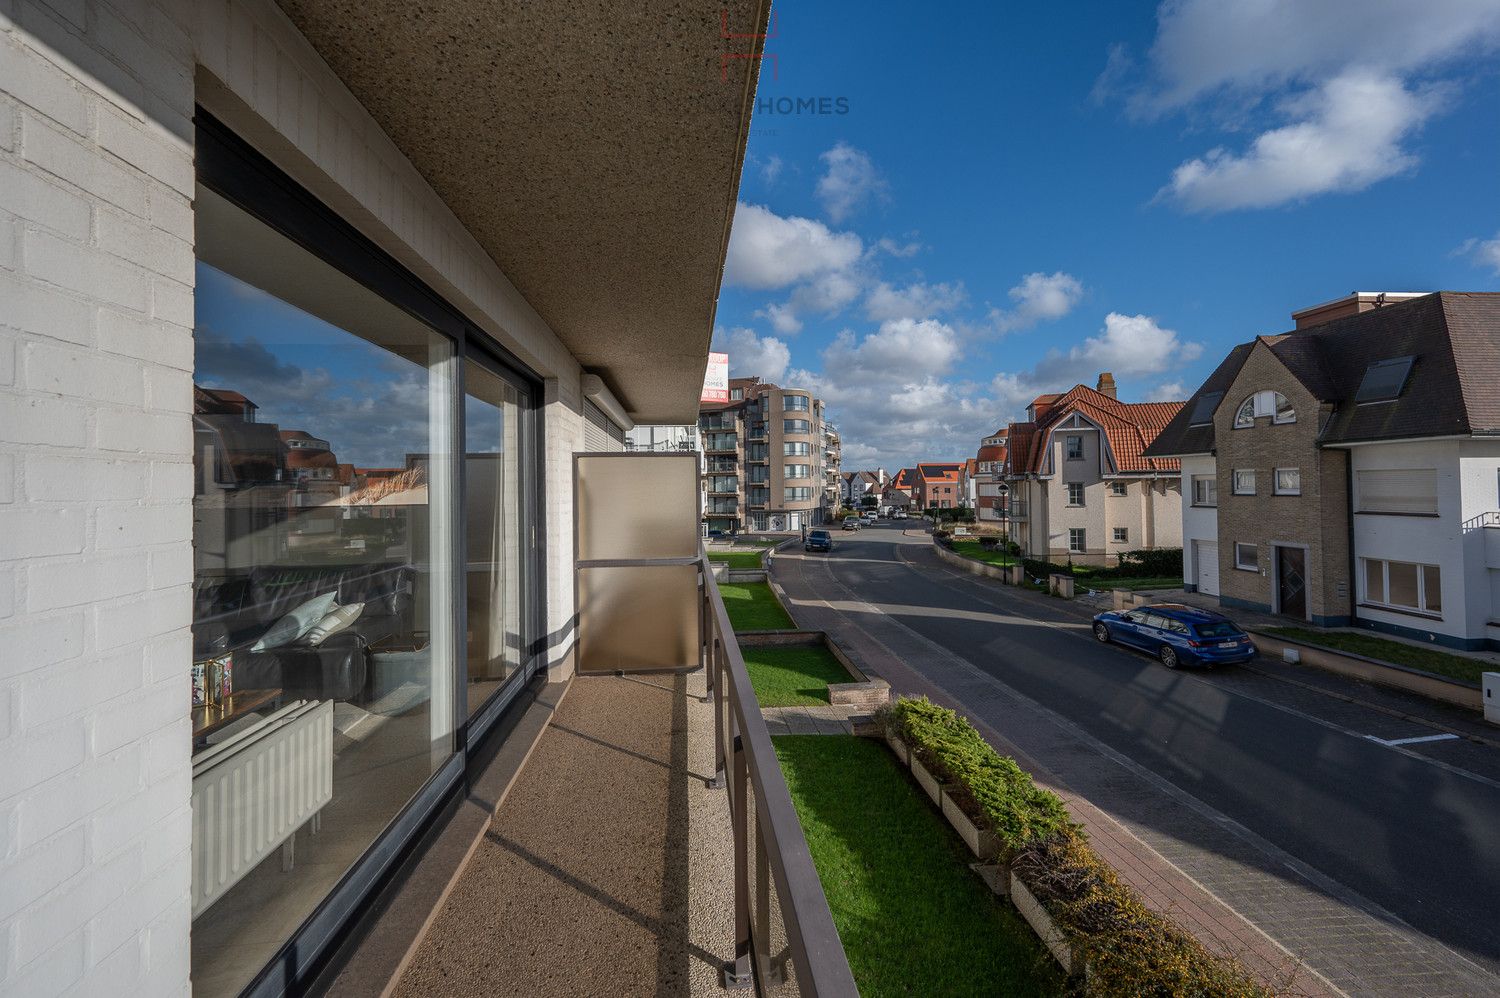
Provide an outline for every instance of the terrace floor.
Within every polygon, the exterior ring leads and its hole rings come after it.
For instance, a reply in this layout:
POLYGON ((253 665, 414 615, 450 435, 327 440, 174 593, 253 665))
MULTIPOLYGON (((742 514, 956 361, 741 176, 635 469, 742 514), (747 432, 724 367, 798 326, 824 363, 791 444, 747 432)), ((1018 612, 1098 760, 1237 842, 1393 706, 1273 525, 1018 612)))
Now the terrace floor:
POLYGON ((727 795, 705 785, 713 770, 713 718, 702 672, 685 675, 662 674, 576 678, 409 957, 392 993, 403 996, 504 994, 542 996, 721 994, 718 970, 733 954, 732 851, 727 795))

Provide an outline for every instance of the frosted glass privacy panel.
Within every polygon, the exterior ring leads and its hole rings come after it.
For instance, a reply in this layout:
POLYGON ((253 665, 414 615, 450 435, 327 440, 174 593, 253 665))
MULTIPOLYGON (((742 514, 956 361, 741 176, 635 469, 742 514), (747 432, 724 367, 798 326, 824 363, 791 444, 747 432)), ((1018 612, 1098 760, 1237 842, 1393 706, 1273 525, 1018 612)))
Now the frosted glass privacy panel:
POLYGON ((578 568, 578 667, 581 672, 633 671, 692 668, 698 664, 699 634, 699 598, 696 565, 619 566, 578 568))
POLYGON ((575 466, 576 484, 578 561, 671 559, 696 557, 699 548, 698 461, 696 453, 666 454, 578 455, 575 466))

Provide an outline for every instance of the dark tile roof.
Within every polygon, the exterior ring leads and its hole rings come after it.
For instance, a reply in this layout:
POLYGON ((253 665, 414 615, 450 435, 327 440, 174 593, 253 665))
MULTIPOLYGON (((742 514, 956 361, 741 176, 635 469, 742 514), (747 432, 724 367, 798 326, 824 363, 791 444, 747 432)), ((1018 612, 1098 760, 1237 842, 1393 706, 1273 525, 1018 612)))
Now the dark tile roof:
MULTIPOLYGON (((1317 399, 1332 406, 1319 440, 1322 444, 1472 434, 1500 433, 1500 293, 1439 292, 1338 319, 1286 335, 1262 338, 1272 352, 1317 399), (1404 356, 1416 358, 1403 391, 1396 400, 1362 404, 1354 400, 1370 364, 1404 356)), ((1254 343, 1238 345, 1149 449, 1148 453, 1207 453, 1213 449, 1213 426, 1186 426, 1199 396, 1229 388, 1254 343)), ((1220 404, 1235 405, 1239 399, 1224 399, 1220 404)))
POLYGON ((1252 347, 1254 342, 1236 345, 1197 391, 1144 451, 1144 456, 1153 457, 1212 452, 1214 445, 1214 432, 1212 424, 1195 426, 1190 423, 1200 397, 1215 392, 1223 393, 1232 385, 1252 347))

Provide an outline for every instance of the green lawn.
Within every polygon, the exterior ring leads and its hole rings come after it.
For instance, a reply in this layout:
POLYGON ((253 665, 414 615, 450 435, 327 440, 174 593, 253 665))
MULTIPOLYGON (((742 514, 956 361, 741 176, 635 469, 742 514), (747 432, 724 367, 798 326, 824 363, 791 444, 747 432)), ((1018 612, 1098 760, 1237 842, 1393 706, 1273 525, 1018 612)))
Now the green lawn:
POLYGON ((710 561, 727 563, 731 570, 753 570, 760 569, 762 565, 762 553, 758 551, 709 551, 707 555, 710 561))
POLYGON ((742 652, 755 693, 762 707, 824 705, 830 702, 828 687, 830 683, 852 682, 853 678, 826 647, 741 647, 742 652))
POLYGON ((1422 670, 1448 677, 1478 683, 1483 672, 1500 669, 1491 661, 1454 655, 1431 648, 1420 647, 1365 634, 1342 632, 1328 632, 1296 627, 1273 627, 1264 629, 1268 633, 1312 645, 1316 645, 1422 670))
POLYGON ((1018 559, 999 549, 989 550, 983 548, 978 540, 959 538, 953 538, 952 543, 953 550, 957 553, 969 558, 990 564, 1001 566, 1015 563, 1018 559))
POLYGON ((776 736, 773 742, 861 996, 1061 995, 1065 982, 1033 933, 1009 905, 991 893, 967 867, 972 857, 882 743, 851 736, 776 736))
POLYGON ((719 590, 724 601, 731 625, 735 631, 793 629, 795 625, 781 605, 767 583, 719 583, 719 590))

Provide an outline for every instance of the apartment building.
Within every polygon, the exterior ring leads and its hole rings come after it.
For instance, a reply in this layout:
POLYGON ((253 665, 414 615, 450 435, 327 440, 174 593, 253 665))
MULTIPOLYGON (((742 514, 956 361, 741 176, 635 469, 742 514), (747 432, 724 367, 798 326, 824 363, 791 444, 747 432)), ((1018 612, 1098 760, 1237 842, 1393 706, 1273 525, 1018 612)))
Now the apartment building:
MULTIPOLYGON (((0 200, 7 226, 0 271, 0 987, 0 994, 218 995, 303 993, 379 892, 467 797, 523 690, 570 678, 598 607, 575 599, 575 454, 619 450, 629 425, 695 423, 769 5, 731 0, 712 11, 596 7, 584 18, 562 5, 331 5, 286 0, 140 1, 6 4, 0 11, 0 200), (724 58, 730 23, 742 58, 724 58)), ((794 440, 802 493, 814 493, 820 407, 777 389, 762 404, 776 485, 788 480, 794 440)), ((536 925, 528 945, 566 950, 591 943, 558 921, 536 925)), ((698 631, 676 634, 691 658, 698 631)))
POLYGON ((705 459, 703 478, 705 530, 712 536, 747 532, 795 532, 828 521, 837 509, 839 488, 837 476, 840 450, 836 430, 830 438, 822 401, 805 389, 784 388, 750 377, 729 379, 729 402, 703 404, 700 408, 699 424, 705 459))
POLYGON ((841 435, 834 424, 825 420, 823 424, 823 457, 824 521, 836 514, 844 499, 844 478, 841 469, 841 435))
POLYGON ((1122 551, 1181 546, 1182 539, 1180 466, 1176 458, 1147 455, 1146 449, 1183 406, 1181 402, 1119 403, 1113 375, 1105 371, 1093 388, 1080 384, 1066 393, 1041 395, 1028 406, 1027 421, 1008 425, 1005 481, 1009 487, 1011 534, 1027 553, 1059 562, 1114 564, 1122 551))
POLYGON ((982 440, 973 465, 973 504, 979 521, 998 521, 1002 519, 1005 504, 998 487, 1004 482, 1007 454, 1007 430, 1003 427, 982 440))
POLYGON ((1293 313, 1294 330, 1236 345, 1147 452, 1182 461, 1184 583, 1222 603, 1330 626, 1351 624, 1462 648, 1500 648, 1500 385, 1492 375, 1500 366, 1500 294, 1358 292, 1293 313))

